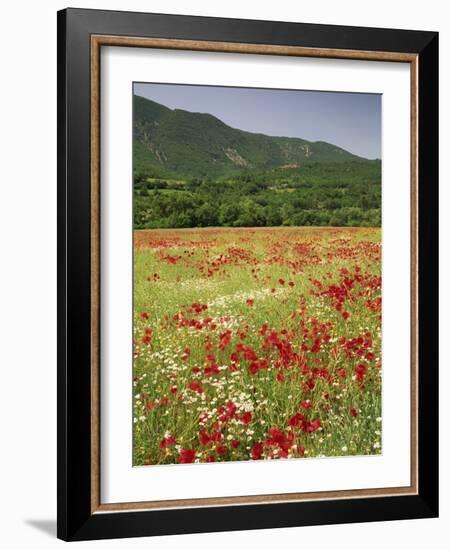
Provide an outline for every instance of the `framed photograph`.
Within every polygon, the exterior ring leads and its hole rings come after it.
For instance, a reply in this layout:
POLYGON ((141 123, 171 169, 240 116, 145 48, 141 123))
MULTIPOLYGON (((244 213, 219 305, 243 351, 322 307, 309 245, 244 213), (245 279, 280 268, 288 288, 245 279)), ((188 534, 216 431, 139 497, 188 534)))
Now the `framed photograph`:
POLYGON ((76 540, 434 517, 438 514, 437 208, 438 185, 438 34, 431 32, 73 9, 58 12, 58 304, 58 537, 76 540))

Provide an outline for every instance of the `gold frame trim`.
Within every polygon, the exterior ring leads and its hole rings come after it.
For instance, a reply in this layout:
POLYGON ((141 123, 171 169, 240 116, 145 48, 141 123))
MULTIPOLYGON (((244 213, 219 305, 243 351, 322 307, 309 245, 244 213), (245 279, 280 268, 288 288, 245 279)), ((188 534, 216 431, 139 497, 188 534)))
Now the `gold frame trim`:
POLYGON ((91 513, 119 512, 123 511, 225 506, 322 500, 413 495, 418 495, 418 291, 418 55, 406 53, 353 50, 239 43, 132 37, 109 35, 91 35, 91 63, 90 70, 91 80, 90 99, 91 111, 90 149, 91 209, 91 504, 91 513), (248 496, 223 497, 103 504, 100 499, 100 205, 100 51, 102 46, 136 47, 199 51, 306 57, 383 61, 409 63, 411 90, 410 120, 411 130, 411 197, 410 201, 411 243, 411 407, 411 484, 407 487, 276 494, 248 496))

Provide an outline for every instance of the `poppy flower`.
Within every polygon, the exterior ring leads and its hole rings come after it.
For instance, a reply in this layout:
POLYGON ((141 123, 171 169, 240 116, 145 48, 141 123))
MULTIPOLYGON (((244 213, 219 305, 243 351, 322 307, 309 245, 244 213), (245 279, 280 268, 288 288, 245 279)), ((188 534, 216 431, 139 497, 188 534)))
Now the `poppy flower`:
POLYGON ((311 422, 307 422, 304 427, 304 431, 308 433, 311 433, 319 429, 321 425, 321 423, 320 419, 317 419, 311 422))
POLYGON ((364 364, 358 364, 355 368, 355 373, 360 376, 364 376, 366 374, 367 368, 364 364))
POLYGON ((176 444, 176 439, 174 436, 170 435, 161 440, 160 444, 160 448, 163 449, 165 449, 176 444))
POLYGON ((195 450, 182 448, 179 453, 178 462, 181 464, 193 463, 194 462, 196 457, 196 453, 195 450))
POLYGON ((251 458, 254 460, 259 460, 262 458, 263 450, 263 445, 262 443, 258 443, 254 445, 251 450, 251 458))
POLYGON ((226 410, 228 418, 233 418, 236 412, 237 408, 235 404, 232 401, 228 401, 226 405, 226 410))
POLYGON ((301 427, 303 424, 304 419, 304 415, 300 413, 297 413, 288 420, 288 425, 291 427, 301 427))
POLYGON ((211 441, 209 436, 206 430, 200 430, 199 435, 199 440, 202 445, 208 445, 210 442, 211 441))
POLYGON ((244 425, 248 425, 251 422, 252 418, 252 414, 250 411, 246 411, 241 416, 240 414, 239 419, 244 425))
POLYGON ((200 382, 197 381, 193 381, 189 383, 188 387, 193 391, 199 394, 202 394, 204 391, 202 386, 200 382))
POLYGON ((285 378, 283 372, 279 371, 276 375, 276 380, 281 383, 282 382, 284 382, 285 378))
POLYGON ((204 374, 207 376, 211 376, 215 374, 219 374, 220 371, 218 365, 213 363, 204 368, 204 374))

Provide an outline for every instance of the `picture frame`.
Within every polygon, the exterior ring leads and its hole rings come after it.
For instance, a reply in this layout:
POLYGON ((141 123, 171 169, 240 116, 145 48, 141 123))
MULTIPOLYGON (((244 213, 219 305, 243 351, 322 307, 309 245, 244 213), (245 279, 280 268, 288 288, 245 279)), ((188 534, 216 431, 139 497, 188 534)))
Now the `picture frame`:
POLYGON ((80 540, 237 530, 438 517, 438 268, 438 34, 434 32, 353 27, 78 9, 58 11, 58 537, 64 540, 80 540), (100 232, 102 211, 100 190, 101 166, 100 136, 101 48, 118 47, 229 53, 244 55, 269 55, 276 59, 295 57, 360 60, 409 64, 410 69, 411 191, 409 206, 411 214, 411 348, 411 482, 409 486, 328 491, 161 501, 125 502, 109 505, 101 502, 100 366, 101 270, 100 232))

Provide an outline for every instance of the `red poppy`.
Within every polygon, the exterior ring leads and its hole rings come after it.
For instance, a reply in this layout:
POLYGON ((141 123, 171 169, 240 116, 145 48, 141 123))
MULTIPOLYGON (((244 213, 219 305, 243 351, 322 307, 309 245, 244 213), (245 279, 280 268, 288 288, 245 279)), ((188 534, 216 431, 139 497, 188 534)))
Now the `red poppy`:
POLYGON ((297 413, 289 419, 288 424, 289 426, 294 427, 301 427, 303 424, 304 419, 304 415, 300 413, 297 413))
POLYGON ((220 335, 220 338, 219 349, 224 350, 229 344, 231 340, 232 332, 230 331, 226 331, 226 332, 220 335))
POLYGON ((211 364, 204 368, 204 374, 207 376, 211 376, 215 374, 219 374, 220 371, 218 365, 214 363, 211 364))
POLYGON ((204 391, 202 386, 200 382, 197 381, 193 381, 189 383, 188 387, 193 391, 199 394, 202 394, 204 391))
POLYGON ((259 365, 257 362, 253 362, 249 365, 248 369, 250 373, 251 374, 253 375, 257 373, 259 369, 259 365))
POLYGON ((292 446, 294 439, 294 435, 292 431, 287 431, 286 433, 278 427, 273 427, 269 429, 269 436, 265 442, 266 446, 271 447, 279 447, 278 456, 285 458, 288 456, 288 452, 292 446))
POLYGON ((176 439, 175 437, 170 435, 162 439, 160 443, 160 447, 161 449, 165 449, 176 444, 176 439))
POLYGON ((199 435, 199 439, 201 444, 204 445, 208 445, 210 442, 210 438, 208 434, 205 430, 200 430, 199 435))
POLYGON ((284 374, 282 374, 284 373, 280 371, 278 372, 277 372, 276 376, 276 380, 279 382, 284 382, 285 378, 284 374))
POLYGON ((275 443, 277 444, 283 442, 285 437, 284 433, 280 428, 276 427, 271 427, 269 430, 269 440, 272 444, 275 443))
POLYGON ((235 404, 232 401, 228 401, 226 405, 226 410, 228 418, 233 418, 236 412, 237 408, 235 404))
POLYGON ((258 357, 254 350, 252 348, 244 346, 244 356, 246 360, 254 361, 258 359, 258 357))
POLYGON ((363 364, 358 364, 355 368, 355 373, 356 373, 358 377, 364 377, 365 373, 366 375, 367 367, 363 364))
POLYGON ((252 418, 252 414, 250 411, 246 411, 241 415, 239 416, 239 420, 245 425, 247 425, 251 422, 252 418))
POLYGON ((259 460, 262 458, 263 450, 263 445, 262 443, 258 443, 254 445, 251 450, 251 458, 254 460, 259 460))
POLYGON ((320 419, 317 419, 311 422, 307 422, 302 430, 308 433, 311 433, 319 429, 321 425, 321 423, 320 419))
POLYGON ((196 454, 195 450, 182 448, 179 453, 178 462, 182 464, 193 463, 196 457, 196 454))

